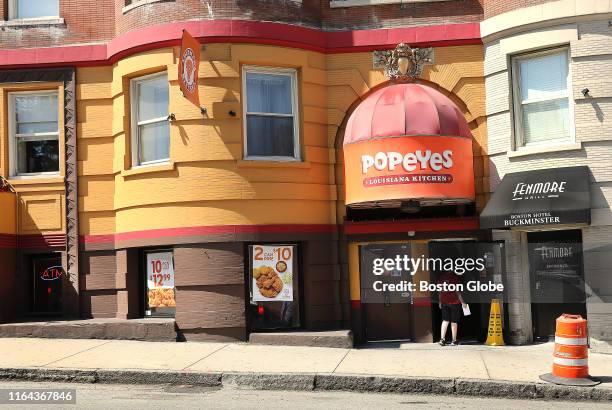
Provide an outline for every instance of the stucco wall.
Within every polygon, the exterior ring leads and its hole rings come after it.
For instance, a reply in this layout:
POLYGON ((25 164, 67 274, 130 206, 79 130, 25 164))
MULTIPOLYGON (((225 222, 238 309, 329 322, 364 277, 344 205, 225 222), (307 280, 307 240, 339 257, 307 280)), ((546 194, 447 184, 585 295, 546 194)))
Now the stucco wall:
MULTIPOLYGON (((343 174, 341 151, 343 124, 354 106, 373 89, 386 83, 382 70, 372 69, 372 53, 324 54, 310 51, 270 46, 237 44, 210 44, 205 46, 200 72, 200 96, 209 113, 203 117, 198 109, 181 96, 177 81, 177 48, 165 48, 125 58, 112 67, 80 68, 77 73, 81 234, 85 236, 191 226, 290 224, 342 224, 343 210, 343 174), (299 103, 303 162, 287 163, 242 160, 243 148, 240 68, 242 64, 295 67, 299 73, 299 103), (129 79, 140 75, 167 70, 170 86, 170 111, 177 116, 171 126, 170 165, 131 170, 129 145, 129 79)), ((435 64, 427 67, 423 75, 423 82, 439 89, 456 101, 463 111, 474 133, 478 200, 484 204, 481 180, 484 173, 481 147, 486 139, 481 45, 435 48, 435 64)))

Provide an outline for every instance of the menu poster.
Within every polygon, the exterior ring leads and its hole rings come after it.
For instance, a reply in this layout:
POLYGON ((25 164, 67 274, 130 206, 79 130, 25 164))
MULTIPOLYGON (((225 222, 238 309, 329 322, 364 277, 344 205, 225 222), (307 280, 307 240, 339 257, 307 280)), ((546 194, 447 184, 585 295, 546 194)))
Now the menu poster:
POLYGON ((582 247, 580 243, 567 242, 563 243, 529 243, 529 262, 532 274, 540 278, 559 278, 563 277, 570 278, 577 278, 582 276, 581 256, 582 252, 582 247))
POLYGON ((173 252, 157 252, 155 253, 147 253, 146 257, 147 273, 148 303, 149 308, 168 307, 175 307, 174 277, 173 252))
POLYGON ((278 245, 274 246, 262 245, 256 245, 252 247, 251 265, 252 281, 252 301, 293 301, 293 271, 295 251, 296 247, 289 245, 278 245))

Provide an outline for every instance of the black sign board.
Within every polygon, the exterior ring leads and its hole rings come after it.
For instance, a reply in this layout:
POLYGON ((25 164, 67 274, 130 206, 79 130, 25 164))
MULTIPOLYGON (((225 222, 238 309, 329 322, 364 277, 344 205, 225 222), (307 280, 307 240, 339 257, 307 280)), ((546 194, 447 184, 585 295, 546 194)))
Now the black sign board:
POLYGON ((480 222, 481 228, 504 229, 523 226, 575 224, 579 223, 590 224, 590 200, 588 167, 584 166, 529 171, 506 174, 480 216, 480 222))

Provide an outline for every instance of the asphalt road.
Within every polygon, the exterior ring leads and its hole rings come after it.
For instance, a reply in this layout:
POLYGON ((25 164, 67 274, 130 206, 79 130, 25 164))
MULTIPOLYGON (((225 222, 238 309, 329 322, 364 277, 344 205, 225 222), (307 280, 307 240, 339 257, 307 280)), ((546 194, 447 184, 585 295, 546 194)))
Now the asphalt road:
POLYGON ((481 409, 485 408, 502 409, 551 409, 559 410, 594 409, 609 409, 609 403, 596 403, 556 402, 533 400, 518 400, 449 396, 373 394, 342 392, 298 392, 241 390, 205 388, 195 386, 141 385, 115 385, 15 382, 0 382, 0 389, 76 389, 77 405, 49 405, 45 404, 33 405, 0 405, 0 408, 15 409, 25 408, 32 409, 88 408, 95 409, 196 409, 252 409, 256 408, 269 409, 377 409, 481 409))

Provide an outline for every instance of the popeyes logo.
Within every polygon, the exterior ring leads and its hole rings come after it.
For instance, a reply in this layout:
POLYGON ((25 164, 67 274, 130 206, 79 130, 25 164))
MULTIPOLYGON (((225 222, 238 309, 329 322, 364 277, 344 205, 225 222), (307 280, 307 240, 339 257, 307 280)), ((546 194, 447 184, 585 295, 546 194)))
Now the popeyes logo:
POLYGON ((422 170, 430 169, 434 171, 438 171, 452 168, 453 164, 452 156, 453 154, 452 150, 446 150, 440 153, 429 150, 422 151, 418 150, 414 152, 405 154, 397 152, 379 152, 374 155, 362 155, 361 159, 362 163, 362 170, 363 174, 367 174, 369 169, 373 167, 379 171, 387 170, 394 171, 400 167, 407 172, 415 171, 418 168, 422 170))
POLYGON ((346 190, 346 203, 375 202, 389 200, 422 199, 446 199, 475 200, 472 143, 470 138, 435 136, 423 136, 413 137, 402 137, 382 138, 352 143, 344 145, 344 155, 346 190))
POLYGON ((192 93, 195 89, 196 85, 196 64, 194 52, 191 48, 187 48, 184 52, 182 56, 182 69, 181 77, 184 84, 188 91, 192 93))
POLYGON ((200 43, 185 30, 183 30, 178 74, 178 78, 181 92, 183 93, 183 96, 193 103, 196 107, 200 108, 200 104, 198 88, 198 75, 200 59, 200 43))

